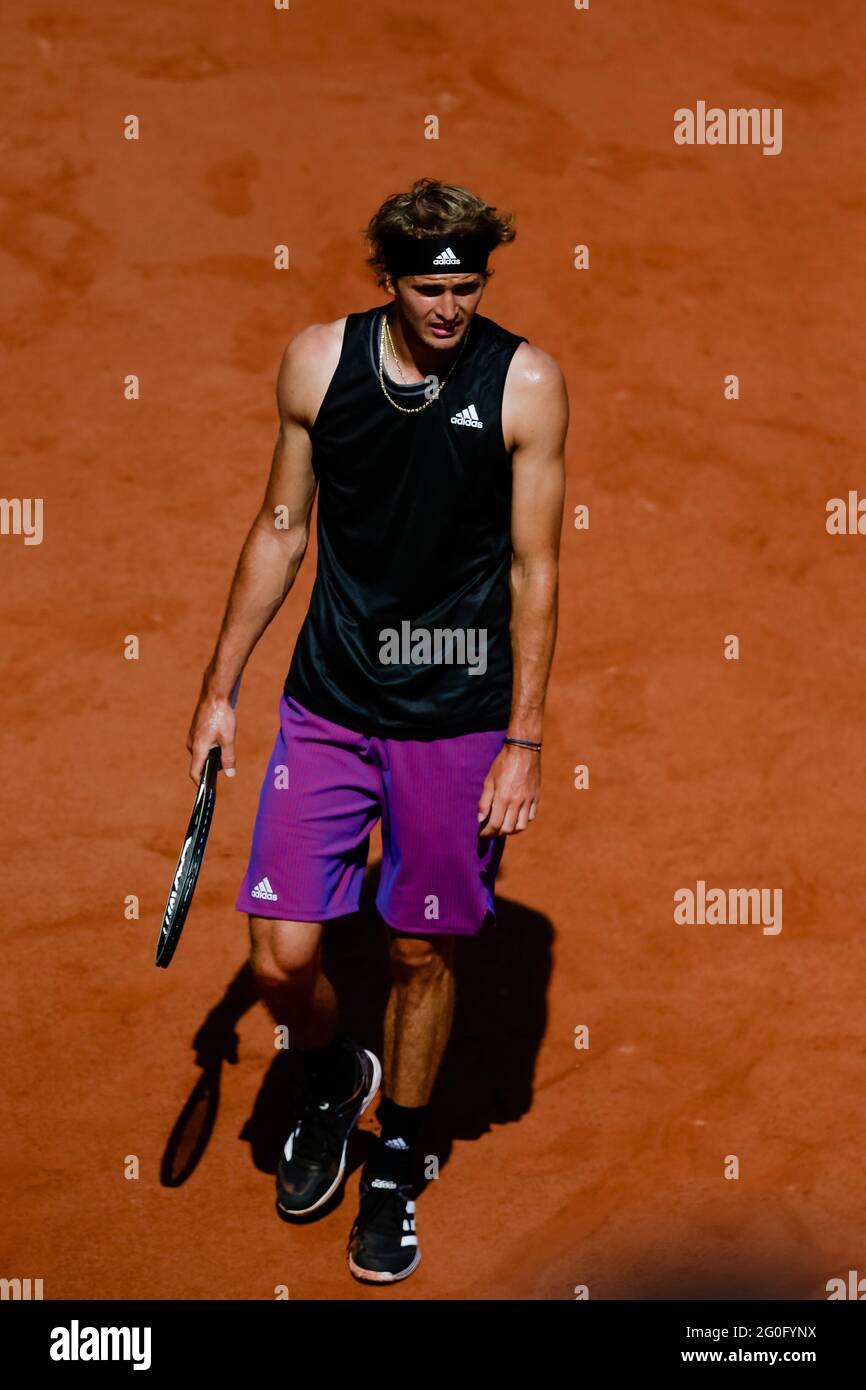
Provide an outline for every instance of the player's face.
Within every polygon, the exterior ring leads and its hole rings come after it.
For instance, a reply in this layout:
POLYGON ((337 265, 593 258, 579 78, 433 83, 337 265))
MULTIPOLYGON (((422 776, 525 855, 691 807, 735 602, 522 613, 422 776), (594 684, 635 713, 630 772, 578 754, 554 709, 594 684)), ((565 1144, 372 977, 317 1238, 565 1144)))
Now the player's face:
POLYGON ((452 348, 459 343, 476 311, 484 289, 484 277, 478 273, 446 276, 403 276, 398 279, 392 291, 399 303, 402 315, 416 335, 428 347, 445 349, 452 348))

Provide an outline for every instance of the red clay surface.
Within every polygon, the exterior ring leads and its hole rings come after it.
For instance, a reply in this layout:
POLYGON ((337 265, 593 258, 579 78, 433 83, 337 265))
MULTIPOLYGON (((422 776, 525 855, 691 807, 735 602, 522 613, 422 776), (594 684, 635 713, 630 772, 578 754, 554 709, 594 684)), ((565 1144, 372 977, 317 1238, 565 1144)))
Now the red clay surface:
MULTIPOLYGON (((0 791, 4 820, 4 1276, 43 1278, 45 1298, 263 1298, 285 1283, 292 1299, 570 1299, 583 1283, 593 1298, 824 1297, 826 1281, 866 1262, 863 808, 865 539, 825 533, 825 502, 862 484, 864 261, 862 6, 854 0, 596 4, 400 3, 185 4, 44 3, 12 6, 3 19, 2 361, 6 412, 3 496, 45 498, 43 544, 1 535, 5 666, 0 791), (315 571, 312 547, 295 591, 252 659, 240 699, 239 777, 223 782, 202 882, 172 969, 153 968, 155 936, 191 798, 184 738, 239 546, 260 499, 276 433, 274 382, 283 344, 299 327, 378 302, 357 233, 382 198, 426 173, 465 184, 518 214, 518 242, 501 252, 482 310, 557 356, 573 400, 559 641, 549 696, 541 815, 505 852, 498 927, 462 949, 459 1015, 436 1100, 442 1174, 419 1199, 420 1271, 390 1292, 358 1286, 344 1266, 364 1135, 343 1203, 318 1224, 294 1230, 274 1215, 272 1164, 286 1125, 265 1078, 274 1056, 268 1016, 243 998, 244 977, 208 1032, 218 1057, 237 1017, 237 1061, 198 1066, 192 1040, 245 963, 246 921, 233 910, 285 672, 315 571), (674 145, 673 110, 696 102, 784 108, 784 150, 674 145), (673 893, 696 883, 784 890, 784 930, 674 925, 673 893), (208 1104, 170 1136, 201 1075, 219 1102, 208 1144, 194 1147, 208 1104), (122 399, 126 374, 141 376, 141 401, 122 399), (127 114, 141 117, 140 142, 121 138, 127 114), (591 270, 573 269, 575 244, 590 245, 591 270), (725 374, 740 375, 741 400, 723 399, 725 374), (272 269, 273 246, 286 242, 291 270, 272 269), (739 663, 721 655, 728 633, 741 638, 739 663), (577 504, 590 506, 590 530, 570 526, 577 504), (590 790, 573 789, 576 764, 590 766, 590 790), (139 635, 140 660, 123 659, 125 635, 139 635), (440 116, 439 142, 423 139, 426 115, 440 116), (141 898, 141 920, 124 920, 129 894, 141 898), (741 1160, 739 1181, 722 1176, 727 1154, 741 1160), (126 1156, 140 1158, 140 1180, 124 1179, 126 1156), (572 1045, 579 1024, 590 1028, 588 1052, 572 1045)), ((384 928, 367 914, 335 925, 329 945, 354 1027, 374 1030, 384 928)))

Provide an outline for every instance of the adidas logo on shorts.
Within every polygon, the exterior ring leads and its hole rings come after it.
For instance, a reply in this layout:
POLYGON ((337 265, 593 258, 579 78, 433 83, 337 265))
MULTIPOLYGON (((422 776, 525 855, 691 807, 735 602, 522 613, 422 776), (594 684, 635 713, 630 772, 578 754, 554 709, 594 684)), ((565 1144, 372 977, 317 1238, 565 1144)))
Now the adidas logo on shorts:
POLYGON ((451 423, 464 426, 476 428, 483 428, 483 422, 480 421, 474 404, 471 404, 451 417, 451 423))
POLYGON ((274 892, 268 878, 264 877, 251 891, 251 897, 259 899, 263 899, 271 901, 277 901, 277 896, 274 892))
POLYGON ((459 258, 453 252, 450 247, 446 247, 441 253, 434 258, 433 265, 458 265, 461 263, 459 258))

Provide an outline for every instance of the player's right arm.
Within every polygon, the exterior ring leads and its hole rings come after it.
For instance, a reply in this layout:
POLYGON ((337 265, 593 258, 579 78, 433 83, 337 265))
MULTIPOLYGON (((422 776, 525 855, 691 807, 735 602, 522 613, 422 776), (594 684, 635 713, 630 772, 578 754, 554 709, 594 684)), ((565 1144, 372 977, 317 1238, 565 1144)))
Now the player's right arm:
POLYGON ((235 716, 228 697, 255 645, 280 608, 292 586, 308 546, 312 507, 316 490, 310 431, 339 357, 344 321, 305 329, 289 343, 283 355, 277 382, 279 426, 269 478, 262 503, 241 549, 213 656, 205 669, 199 698, 192 720, 186 745, 191 753, 190 776, 197 786, 209 748, 219 743, 223 767, 231 777, 235 769, 235 716))

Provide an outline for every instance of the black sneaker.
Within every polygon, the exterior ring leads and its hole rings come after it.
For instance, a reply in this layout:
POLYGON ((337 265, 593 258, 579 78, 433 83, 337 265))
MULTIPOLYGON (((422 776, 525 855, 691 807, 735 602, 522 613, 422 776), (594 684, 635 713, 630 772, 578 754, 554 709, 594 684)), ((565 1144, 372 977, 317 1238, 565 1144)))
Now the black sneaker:
POLYGON ((406 1278, 418 1267, 421 1257, 415 1230, 415 1203, 412 1197, 412 1186, 390 1178, 362 1174, 360 1185, 360 1209, 350 1232, 347 1246, 349 1268, 354 1277, 365 1282, 384 1283, 395 1282, 406 1278))
POLYGON ((308 1099, 279 1159, 277 1174, 277 1204, 280 1211, 289 1216, 304 1216, 322 1206, 335 1192, 344 1176, 348 1141, 351 1131, 378 1091, 381 1078, 381 1065, 376 1055, 351 1042, 357 1058, 359 1078, 350 1096, 343 1100, 308 1099))

